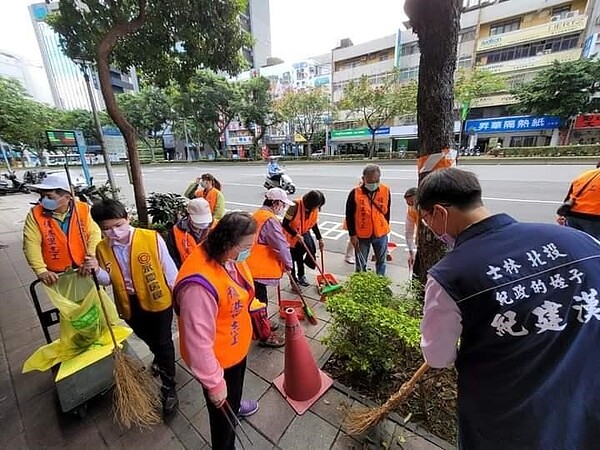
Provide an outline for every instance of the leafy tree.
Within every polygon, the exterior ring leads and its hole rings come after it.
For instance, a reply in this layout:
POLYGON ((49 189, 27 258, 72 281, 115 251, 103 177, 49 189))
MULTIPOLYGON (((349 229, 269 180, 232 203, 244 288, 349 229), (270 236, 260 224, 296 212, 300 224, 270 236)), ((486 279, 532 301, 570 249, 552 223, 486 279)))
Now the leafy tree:
POLYGON ((370 158, 374 155, 375 149, 376 132, 395 117, 413 113, 416 109, 416 101, 417 87, 415 82, 399 83, 395 73, 390 73, 382 85, 372 86, 368 78, 365 74, 358 80, 352 81, 346 86, 343 97, 339 104, 339 108, 347 111, 359 119, 370 131, 371 135, 370 158))
POLYGON ((454 90, 454 99, 457 107, 461 114, 461 120, 465 120, 474 100, 491 94, 503 91, 507 89, 507 84, 505 78, 488 70, 476 67, 472 69, 459 69, 456 74, 454 90))
MULTIPOLYGON (((96 142, 100 142, 100 137, 91 112, 87 110, 78 109, 76 110, 64 111, 60 113, 60 118, 55 126, 64 129, 81 130, 87 140, 92 140, 96 142)), ((113 124, 109 116, 103 111, 99 111, 99 116, 101 125, 113 125, 113 124)))
POLYGON ((587 59, 581 59, 576 61, 560 63, 555 61, 552 66, 539 72, 531 82, 522 84, 510 92, 519 100, 518 104, 511 107, 515 112, 531 114, 545 114, 559 116, 565 121, 579 113, 591 112, 599 107, 591 100, 593 95, 600 92, 600 61, 587 59))
POLYGON ((240 114, 246 128, 252 130, 253 136, 252 150, 255 157, 258 151, 258 143, 264 136, 268 128, 276 124, 281 120, 278 113, 275 109, 270 90, 270 81, 264 77, 256 77, 244 82, 240 85, 242 100, 240 114))
POLYGON ((0 137, 13 145, 30 147, 39 156, 41 150, 47 143, 45 130, 57 127, 61 118, 61 112, 54 108, 45 104, 37 102, 30 98, 21 83, 13 79, 0 77, 0 137))
POLYGON ((242 100, 240 86, 209 70, 198 70, 187 84, 182 87, 177 97, 176 102, 180 116, 193 119, 190 127, 200 142, 208 143, 217 153, 220 143, 220 138, 228 126, 241 110, 242 100))
POLYGON ((307 156, 310 156, 315 133, 323 126, 324 121, 324 117, 332 108, 328 94, 323 90, 319 88, 314 88, 301 91, 288 91, 276 102, 275 109, 282 119, 290 122, 293 126, 296 132, 302 134, 308 143, 308 147, 307 156))
MULTIPOLYGON (((430 155, 441 153, 453 147, 454 139, 454 79, 456 64, 461 5, 461 0, 406 0, 405 11, 415 32, 417 33, 420 52, 420 64, 417 101, 417 114, 419 149, 418 154, 419 158, 426 158, 430 155)), ((428 269, 444 255, 445 248, 426 227, 419 227, 417 260, 415 262, 415 273, 424 286, 428 269)), ((419 182, 429 173, 419 168, 419 182)))
POLYGON ((246 4, 240 0, 60 0, 59 10, 50 20, 51 25, 60 36, 64 51, 68 56, 94 62, 97 69, 101 88, 108 113, 122 133, 127 145, 138 217, 142 224, 148 224, 148 214, 136 139, 136 130, 127 120, 118 106, 111 84, 110 75, 111 64, 125 70, 134 67, 151 80, 162 86, 174 80, 183 86, 200 66, 234 73, 242 69, 243 61, 240 49, 250 43, 248 34, 240 27, 239 16, 246 4))

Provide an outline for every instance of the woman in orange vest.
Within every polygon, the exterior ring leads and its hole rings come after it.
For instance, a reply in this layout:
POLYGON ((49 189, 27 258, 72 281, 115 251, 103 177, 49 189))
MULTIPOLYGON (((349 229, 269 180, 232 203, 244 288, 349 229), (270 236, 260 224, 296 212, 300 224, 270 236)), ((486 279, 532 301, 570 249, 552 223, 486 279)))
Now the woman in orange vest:
POLYGON ((219 221, 225 213, 225 202, 224 197, 221 191, 221 184, 212 174, 206 173, 199 178, 199 188, 196 192, 196 198, 205 198, 209 203, 214 221, 219 221))
POLYGON ((40 184, 28 186, 33 190, 40 191, 40 202, 31 209, 26 218, 23 233, 23 250, 28 263, 37 276, 44 284, 51 285, 58 281, 58 274, 72 268, 80 268, 80 273, 84 275, 89 274, 88 270, 83 267, 86 255, 95 255, 97 245, 101 239, 101 232, 97 224, 92 220, 89 205, 78 200, 72 198, 67 176, 63 173, 49 174, 40 184), (82 230, 85 236, 80 235, 82 230))
POLYGON ((310 286, 305 274, 304 259, 306 250, 300 239, 305 239, 305 234, 312 230, 319 244, 319 249, 324 249, 324 242, 321 235, 318 224, 318 214, 320 210, 325 203, 325 196, 319 190, 311 190, 301 198, 294 201, 295 205, 288 208, 282 224, 287 239, 290 245, 292 257, 296 267, 296 271, 292 271, 292 275, 295 281, 302 286, 310 286))
POLYGON ((413 273, 413 268, 416 260, 415 247, 417 240, 417 234, 419 219, 419 214, 415 207, 415 198, 417 193, 417 189, 413 187, 405 191, 404 198, 407 205, 407 211, 405 221, 405 238, 408 251, 408 260, 409 272, 413 273))
POLYGON ((597 239, 600 239, 600 168, 598 168, 599 163, 596 168, 585 172, 581 174, 576 178, 572 182, 564 202, 568 201, 573 204, 563 212, 558 210, 564 214, 559 217, 558 223, 583 231, 597 239))
POLYGON ((235 424, 234 418, 224 416, 233 412, 245 417, 259 410, 257 401, 241 401, 247 356, 250 348, 253 333, 249 307, 254 297, 253 279, 246 261, 254 244, 257 224, 250 214, 243 212, 230 212, 220 220, 205 240, 189 256, 180 269, 174 292, 176 310, 179 316, 179 332, 181 356, 203 388, 209 416, 212 448, 216 450, 234 449, 235 434, 229 422, 235 424))
MULTIPOLYGON (((285 191, 279 188, 271 188, 266 194, 263 206, 253 214, 258 226, 258 231, 248 261, 248 265, 254 279, 255 295, 262 303, 268 304, 267 286, 278 286, 284 271, 291 272, 293 265, 289 245, 284 235, 282 226, 277 216, 283 213, 286 207, 295 204, 289 200, 285 191)), ((282 347, 285 342, 283 337, 273 333, 279 326, 278 322, 271 322, 271 336, 259 342, 259 346, 270 347, 282 347)))
POLYGON ((180 268, 182 264, 195 248, 200 243, 204 240, 210 231, 213 221, 212 214, 210 210, 210 206, 204 198, 196 198, 189 201, 187 208, 187 215, 179 220, 167 233, 166 242, 169 252, 178 268, 180 268))

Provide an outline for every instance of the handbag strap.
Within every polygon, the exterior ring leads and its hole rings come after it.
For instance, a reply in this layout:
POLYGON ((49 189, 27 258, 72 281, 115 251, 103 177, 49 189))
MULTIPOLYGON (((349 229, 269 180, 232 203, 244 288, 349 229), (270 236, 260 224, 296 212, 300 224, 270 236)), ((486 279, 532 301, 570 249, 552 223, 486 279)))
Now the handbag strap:
POLYGON ((593 181, 600 175, 600 169, 597 169, 597 171, 595 175, 589 179, 575 195, 571 196, 572 199, 576 200, 585 190, 591 183, 593 181))

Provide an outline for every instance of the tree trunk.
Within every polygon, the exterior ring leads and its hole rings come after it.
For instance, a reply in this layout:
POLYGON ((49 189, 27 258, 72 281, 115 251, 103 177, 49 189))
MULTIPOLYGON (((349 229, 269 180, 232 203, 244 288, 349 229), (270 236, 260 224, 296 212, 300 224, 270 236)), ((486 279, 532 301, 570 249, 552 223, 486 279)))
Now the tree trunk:
MULTIPOLYGON (((454 149, 454 96, 453 92, 457 53, 458 35, 460 24, 461 0, 407 0, 405 10, 418 37, 420 53, 419 80, 417 102, 417 117, 419 146, 418 157, 441 153, 445 149, 454 149)), ((427 227, 421 226, 418 233, 418 257, 414 268, 415 274, 421 282, 425 283, 428 270, 445 255, 445 246, 433 236, 427 227)), ((419 184, 429 172, 424 170, 419 170, 419 184)))
POLYGON ((144 24, 146 3, 144 0, 138 0, 140 10, 138 16, 130 22, 118 24, 108 31, 101 40, 98 45, 96 53, 96 61, 101 90, 109 116, 122 133, 126 143, 138 219, 142 226, 148 226, 148 215, 145 191, 143 183, 142 174, 139 157, 137 150, 136 133, 135 129, 127 120, 117 105, 116 98, 111 86, 110 75, 110 54, 114 46, 119 39, 139 29, 144 24))
POLYGON ((370 130, 372 134, 371 139, 369 157, 369 159, 372 159, 375 153, 375 138, 376 138, 375 134, 376 130, 370 130))

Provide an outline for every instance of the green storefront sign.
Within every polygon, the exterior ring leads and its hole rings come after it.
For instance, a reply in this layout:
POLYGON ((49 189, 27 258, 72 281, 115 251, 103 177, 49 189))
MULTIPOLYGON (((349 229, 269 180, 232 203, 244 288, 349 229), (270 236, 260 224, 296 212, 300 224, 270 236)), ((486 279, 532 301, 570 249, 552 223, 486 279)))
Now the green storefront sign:
POLYGON ((335 130, 331 131, 331 139, 340 139, 344 138, 357 137, 370 136, 369 128, 359 128, 357 129, 335 130))

